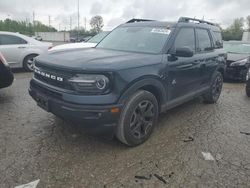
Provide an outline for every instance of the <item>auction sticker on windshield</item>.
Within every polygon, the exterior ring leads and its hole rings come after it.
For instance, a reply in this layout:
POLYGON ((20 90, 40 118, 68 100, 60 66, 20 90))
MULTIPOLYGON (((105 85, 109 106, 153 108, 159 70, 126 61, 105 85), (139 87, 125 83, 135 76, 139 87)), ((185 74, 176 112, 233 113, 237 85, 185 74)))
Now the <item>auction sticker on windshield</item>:
POLYGON ((153 33, 157 33, 162 34, 169 35, 171 31, 170 29, 158 28, 154 28, 150 31, 153 33))

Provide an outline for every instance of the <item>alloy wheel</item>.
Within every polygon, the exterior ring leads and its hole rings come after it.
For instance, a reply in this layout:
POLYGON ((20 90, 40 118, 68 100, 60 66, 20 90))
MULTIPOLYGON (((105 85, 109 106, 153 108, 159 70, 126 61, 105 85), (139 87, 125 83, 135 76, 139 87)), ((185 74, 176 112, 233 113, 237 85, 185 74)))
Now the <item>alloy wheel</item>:
POLYGON ((212 86, 212 94, 215 100, 217 100, 219 97, 221 93, 223 84, 223 80, 221 76, 217 76, 212 86))
POLYGON ((147 100, 144 100, 137 105, 131 117, 130 122, 130 130, 133 136, 137 139, 141 139, 146 136, 150 131, 153 126, 154 117, 155 115, 155 111, 153 103, 147 100))

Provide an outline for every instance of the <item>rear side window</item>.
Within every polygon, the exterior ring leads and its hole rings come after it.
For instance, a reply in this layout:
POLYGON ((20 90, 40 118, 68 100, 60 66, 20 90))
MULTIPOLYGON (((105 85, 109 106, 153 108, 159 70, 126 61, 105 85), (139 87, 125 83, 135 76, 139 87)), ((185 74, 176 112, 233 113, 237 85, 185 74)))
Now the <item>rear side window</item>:
POLYGON ((23 39, 19 37, 11 35, 0 35, 0 45, 10 45, 23 44, 27 44, 27 42, 23 39))
POLYGON ((198 40, 198 45, 199 43, 197 51, 200 52, 202 52, 212 50, 212 45, 211 40, 209 35, 208 30, 204 29, 196 29, 197 36, 198 40))
POLYGON ((195 36, 194 29, 192 28, 181 28, 179 32, 176 37, 174 45, 175 49, 184 47, 188 47, 192 50, 195 51, 195 36))

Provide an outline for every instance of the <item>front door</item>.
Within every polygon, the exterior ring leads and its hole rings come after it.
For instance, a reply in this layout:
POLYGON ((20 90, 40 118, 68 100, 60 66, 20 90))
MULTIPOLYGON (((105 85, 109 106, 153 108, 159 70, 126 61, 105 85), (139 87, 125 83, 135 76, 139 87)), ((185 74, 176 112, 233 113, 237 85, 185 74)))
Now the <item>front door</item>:
POLYGON ((183 47, 188 47, 194 51, 194 57, 184 57, 168 56, 167 74, 168 82, 168 102, 172 102, 180 100, 180 98, 184 98, 193 92, 199 90, 200 82, 201 82, 200 75, 200 56, 197 56, 195 52, 196 50, 196 44, 195 33, 194 28, 188 27, 184 27, 179 29, 177 36, 176 35, 173 48, 177 49, 183 47))

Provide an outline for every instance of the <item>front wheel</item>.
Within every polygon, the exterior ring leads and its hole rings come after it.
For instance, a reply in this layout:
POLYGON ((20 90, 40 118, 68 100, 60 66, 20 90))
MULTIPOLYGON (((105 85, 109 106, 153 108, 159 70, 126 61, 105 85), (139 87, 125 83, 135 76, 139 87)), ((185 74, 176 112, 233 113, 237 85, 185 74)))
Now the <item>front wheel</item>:
POLYGON ((116 137, 123 143, 129 146, 136 146, 143 143, 149 138, 153 131, 154 127, 157 122, 158 116, 158 102, 154 95, 147 91, 142 90, 137 92, 132 96, 128 99, 122 111, 116 133, 116 137))
POLYGON ((249 98, 250 96, 250 81, 249 78, 246 84, 246 93, 249 98))
POLYGON ((204 95, 203 96, 204 102, 207 103, 212 104, 217 102, 220 96, 222 90, 223 84, 223 77, 221 73, 220 72, 216 72, 213 77, 212 80, 209 91, 204 95))
POLYGON ((33 55, 27 55, 29 56, 25 57, 23 64, 24 69, 27 71, 32 72, 34 69, 34 58, 38 55, 35 54, 31 54, 33 55))

